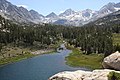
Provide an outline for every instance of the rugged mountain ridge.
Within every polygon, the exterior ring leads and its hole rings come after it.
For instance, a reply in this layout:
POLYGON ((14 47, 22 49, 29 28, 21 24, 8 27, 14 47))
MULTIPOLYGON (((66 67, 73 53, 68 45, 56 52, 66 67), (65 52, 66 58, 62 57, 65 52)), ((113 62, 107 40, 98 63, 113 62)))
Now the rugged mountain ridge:
POLYGON ((120 10, 120 3, 109 3, 101 8, 99 11, 96 11, 88 9, 81 11, 75 11, 71 9, 68 9, 64 12, 58 15, 57 15, 53 12, 46 16, 44 16, 41 14, 40 14, 36 11, 32 10, 28 11, 26 8, 22 7, 18 7, 15 5, 14 5, 6 0, 0 0, 0 14, 4 17, 11 20, 20 22, 20 23, 24 22, 25 23, 32 23, 30 22, 38 24, 39 23, 49 23, 54 24, 67 25, 71 25, 78 26, 83 25, 92 21, 98 20, 97 19, 105 16, 116 11, 120 10))
POLYGON ((37 12, 33 10, 28 11, 26 8, 22 7, 17 7, 17 6, 12 4, 6 0, 0 0, 0 12, 2 15, 3 16, 4 16, 11 20, 15 20, 15 21, 28 23, 29 22, 37 23, 37 21, 40 22, 41 22, 41 21, 43 18, 44 17, 37 12))
POLYGON ((120 10, 115 12, 114 12, 108 15, 98 19, 98 20, 92 22, 86 25, 89 25, 93 24, 91 25, 104 26, 109 26, 107 27, 111 26, 116 27, 112 25, 117 25, 115 26, 120 25, 120 10))

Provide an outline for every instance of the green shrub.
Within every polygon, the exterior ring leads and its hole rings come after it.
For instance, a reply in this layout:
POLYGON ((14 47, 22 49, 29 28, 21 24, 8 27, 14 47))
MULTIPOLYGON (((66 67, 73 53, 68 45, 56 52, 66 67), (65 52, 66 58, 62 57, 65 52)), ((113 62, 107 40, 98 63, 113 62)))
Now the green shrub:
POLYGON ((120 80, 120 73, 112 72, 110 72, 108 76, 108 80, 120 80))

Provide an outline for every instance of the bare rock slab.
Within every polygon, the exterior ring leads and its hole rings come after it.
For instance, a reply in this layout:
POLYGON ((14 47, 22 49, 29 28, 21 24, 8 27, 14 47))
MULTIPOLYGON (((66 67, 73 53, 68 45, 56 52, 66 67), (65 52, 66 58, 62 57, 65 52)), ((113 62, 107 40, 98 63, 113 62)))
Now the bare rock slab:
MULTIPOLYGON (((107 77, 110 72, 114 71, 115 70, 104 69, 102 70, 93 70, 92 72, 88 71, 84 71, 80 70, 71 72, 69 71, 61 72, 57 74, 56 74, 48 79, 51 80, 108 80, 108 77, 107 77)), ((119 73, 120 73, 120 72, 119 71, 119 73)))

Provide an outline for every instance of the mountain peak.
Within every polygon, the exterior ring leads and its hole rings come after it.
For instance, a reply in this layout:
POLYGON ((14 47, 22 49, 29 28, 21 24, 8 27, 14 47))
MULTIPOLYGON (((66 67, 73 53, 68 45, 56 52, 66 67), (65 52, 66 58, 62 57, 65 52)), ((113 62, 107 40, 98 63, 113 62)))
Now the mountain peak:
POLYGON ((42 17, 45 17, 41 14, 40 14, 36 11, 32 9, 33 10, 28 11, 33 15, 38 15, 42 17))
POLYGON ((49 18, 56 18, 58 16, 53 12, 50 13, 50 14, 45 17, 49 18))
POLYGON ((21 6, 17 8, 21 9, 19 10, 29 11, 27 9, 21 6))
POLYGON ((38 13, 38 12, 34 10, 31 10, 29 11, 33 18, 33 19, 38 21, 39 22, 44 19, 44 16, 43 15, 38 13))
POLYGON ((70 12, 74 11, 70 8, 65 11, 66 12, 70 12))
POLYGON ((29 11, 29 12, 34 14, 38 13, 38 12, 32 9, 32 10, 29 11))
POLYGON ((55 15, 57 15, 53 12, 49 13, 55 15))
POLYGON ((68 9, 64 12, 59 15, 59 16, 63 17, 64 16, 68 16, 75 13, 75 11, 70 8, 71 9, 68 9))
POLYGON ((115 7, 120 8, 120 2, 118 3, 117 4, 116 2, 115 7))
POLYGON ((108 8, 112 7, 116 4, 112 2, 110 2, 106 5, 102 7, 104 8, 104 7, 108 8))
POLYGON ((114 2, 110 2, 106 5, 115 5, 115 3, 114 2))
POLYGON ((106 14, 111 13, 116 11, 115 6, 116 4, 112 2, 109 2, 108 4, 102 7, 99 11, 99 13, 106 14))
POLYGON ((88 9, 84 10, 81 12, 92 12, 94 10, 88 9))
POLYGON ((18 8, 23 9, 27 9, 21 6, 18 8))
POLYGON ((67 9, 64 13, 68 13, 71 14, 76 12, 70 8, 71 9, 67 9))

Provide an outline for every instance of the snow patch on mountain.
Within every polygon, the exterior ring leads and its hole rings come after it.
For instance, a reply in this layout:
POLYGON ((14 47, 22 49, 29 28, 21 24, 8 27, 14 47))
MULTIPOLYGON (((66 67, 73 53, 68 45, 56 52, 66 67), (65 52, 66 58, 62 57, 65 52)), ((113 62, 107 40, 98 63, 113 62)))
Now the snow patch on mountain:
POLYGON ((30 11, 23 7, 19 7, 15 5, 12 4, 6 0, 0 0, 0 15, 1 15, 6 18, 12 20, 14 20, 20 22, 28 23, 30 22, 38 24, 45 23, 57 24, 64 25, 69 25, 80 26, 86 24, 90 22, 99 19, 97 18, 101 18, 114 12, 120 10, 120 3, 109 3, 101 8, 99 11, 95 11, 90 9, 88 9, 81 11, 75 11, 71 9, 68 9, 58 15, 53 12, 46 16, 42 16, 44 15, 38 13, 37 11, 31 10, 30 11))

